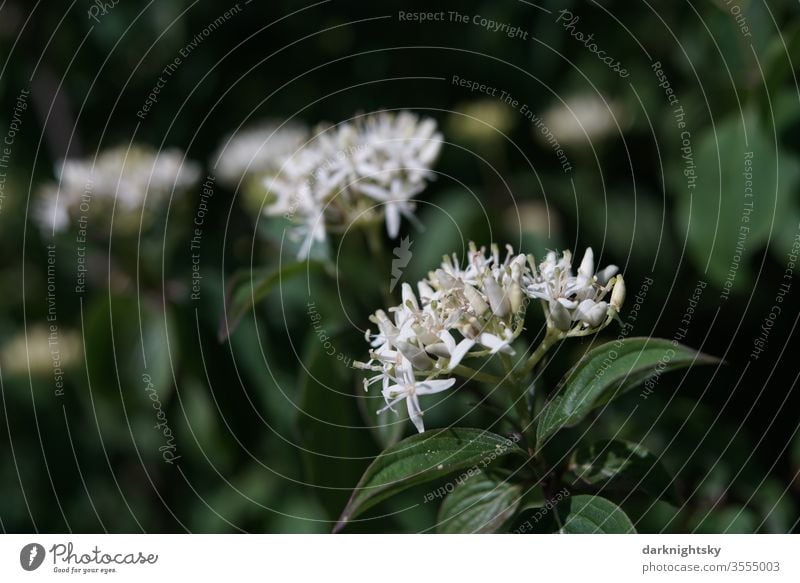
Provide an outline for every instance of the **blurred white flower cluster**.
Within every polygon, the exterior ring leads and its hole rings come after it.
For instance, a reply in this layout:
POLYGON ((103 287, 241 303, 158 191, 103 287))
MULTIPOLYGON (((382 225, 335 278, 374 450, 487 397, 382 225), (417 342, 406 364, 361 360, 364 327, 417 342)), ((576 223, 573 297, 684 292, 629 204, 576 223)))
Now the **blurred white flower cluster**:
MULTIPOLYGON (((612 135, 617 131, 621 131, 620 126, 627 126, 630 120, 625 111, 621 106, 614 102, 607 101, 597 94, 581 94, 568 98, 549 109, 543 115, 543 122, 555 135, 560 143, 568 146, 583 147, 591 146, 593 141, 600 140, 612 135)), ((535 134, 542 139, 547 139, 540 131, 535 134)))
POLYGON ((279 172, 284 161, 302 146, 309 138, 309 129, 300 123, 270 121, 229 134, 222 142, 211 160, 211 167, 221 183, 231 188, 237 188, 242 181, 251 178, 261 178, 274 175, 279 172))
POLYGON ((23 331, 9 338, 4 340, 0 353, 0 363, 6 373, 42 377, 57 375, 63 375, 63 370, 81 363, 83 342, 80 334, 74 331, 60 330, 57 338, 53 338, 50 326, 41 322, 28 327, 23 331))
POLYGON ((65 160, 55 169, 60 183, 44 185, 35 212, 35 218, 44 231, 63 231, 76 222, 76 216, 89 213, 94 208, 102 212, 110 212, 112 205, 116 205, 116 213, 123 216, 142 209, 146 200, 153 205, 159 205, 173 193, 183 193, 197 183, 202 173, 197 163, 186 160, 181 150, 171 149, 157 151, 141 146, 133 146, 129 148, 119 147, 108 150, 93 158, 81 160, 65 160))
POLYGON ((565 251, 560 257, 552 251, 538 267, 533 257, 515 253, 509 245, 505 258, 501 259, 499 247, 492 245, 489 252, 471 243, 465 267, 461 267, 456 256, 445 257, 441 266, 417 284, 417 294, 407 282, 402 285, 402 303, 385 311, 379 310, 369 319, 379 327, 376 335, 367 330, 367 338, 371 343, 370 360, 356 366, 379 374, 364 380, 365 388, 380 382, 387 410, 405 399, 410 418, 419 432, 425 431, 418 397, 450 389, 457 381, 453 378, 439 378, 457 374, 470 377, 475 371, 461 364, 466 358, 485 357, 498 353, 515 354, 511 344, 521 333, 529 300, 535 297, 542 300, 550 339, 584 335, 598 331, 612 320, 624 300, 624 282, 614 266, 595 273, 592 249, 588 248, 576 275, 572 273, 571 254, 565 251), (603 299, 613 289, 611 303, 603 299))
POLYGON ((414 197, 422 191, 434 174, 431 169, 440 151, 443 137, 437 131, 435 119, 423 119, 410 112, 379 112, 363 116, 354 121, 320 128, 304 146, 284 158, 279 171, 265 181, 269 197, 264 213, 273 216, 283 216, 297 224, 292 236, 301 241, 300 257, 307 257, 314 242, 325 242, 328 232, 342 232, 354 223, 370 222, 384 216, 388 233, 393 238, 398 235, 402 216, 412 220, 415 207, 414 197))

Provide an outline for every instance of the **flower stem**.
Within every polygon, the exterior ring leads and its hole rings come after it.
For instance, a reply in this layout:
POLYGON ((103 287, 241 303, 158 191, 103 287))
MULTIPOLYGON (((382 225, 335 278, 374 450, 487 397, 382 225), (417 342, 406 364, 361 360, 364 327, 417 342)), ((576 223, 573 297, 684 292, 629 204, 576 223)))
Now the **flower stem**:
POLYGON ((371 223, 367 225, 366 224, 364 229, 370 251, 375 259, 379 260, 383 259, 383 244, 380 236, 379 225, 376 223, 371 223))
POLYGON ((523 429, 523 434, 531 423, 530 414, 526 402, 526 384, 523 382, 524 376, 520 376, 509 356, 506 354, 501 353, 500 358, 506 372, 506 376, 507 382, 513 390, 513 394, 512 398, 517 417, 517 422, 523 429))
MULTIPOLYGON (((378 268, 379 272, 383 272, 384 266, 388 263, 385 248, 380 231, 381 227, 380 223, 372 222, 365 225, 364 230, 367 241, 368 248, 378 268)), ((387 306, 395 303, 389 290, 385 282, 381 287, 383 299, 387 306)))
POLYGON ((502 379, 493 375, 477 371, 464 365, 459 364, 459 365, 453 368, 452 372, 457 375, 496 386, 502 384, 502 379))
POLYGON ((536 349, 527 360, 522 369, 523 375, 527 376, 542 359, 550 348, 564 337, 564 333, 553 328, 548 328, 545 337, 536 349))

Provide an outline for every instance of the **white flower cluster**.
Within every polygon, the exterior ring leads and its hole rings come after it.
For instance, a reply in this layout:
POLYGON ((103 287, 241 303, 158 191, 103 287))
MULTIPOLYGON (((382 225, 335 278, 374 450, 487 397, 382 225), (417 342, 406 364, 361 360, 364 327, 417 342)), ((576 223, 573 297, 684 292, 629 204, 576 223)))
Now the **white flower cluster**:
POLYGON ((251 177, 259 177, 270 176, 278 173, 284 161, 302 146, 308 140, 309 130, 304 125, 287 122, 267 121, 262 124, 233 133, 225 138, 212 158, 211 165, 220 182, 231 188, 237 187, 242 180, 251 177))
POLYGON ((76 160, 64 160, 55 170, 61 181, 57 184, 48 184, 43 187, 35 213, 36 218, 43 230, 54 229, 61 232, 68 227, 82 205, 88 208, 98 205, 105 211, 116 203, 118 213, 123 214, 140 209, 148 198, 152 204, 158 205, 173 192, 184 192, 198 182, 201 173, 200 166, 194 162, 185 160, 182 151, 175 149, 157 151, 144 147, 134 146, 130 148, 120 147, 105 151, 94 159, 76 160))
MULTIPOLYGON (((610 304, 603 300, 609 289, 608 284, 618 271, 617 266, 611 265, 595 273, 593 251, 588 247, 576 274, 572 274, 572 257, 570 251, 564 251, 560 258, 554 251, 549 252, 539 266, 527 289, 530 297, 544 300, 548 321, 554 328, 564 331, 570 330, 576 322, 590 328, 598 327, 606 320, 610 304)), ((619 278, 620 285, 625 285, 619 278)), ((613 308, 618 311, 619 306, 613 308)))
POLYGON ((366 222, 384 214, 389 235, 394 238, 399 234, 401 215, 413 220, 414 198, 434 175, 431 169, 441 148, 442 136, 436 130, 436 121, 430 118, 422 119, 409 111, 398 112, 379 112, 361 117, 355 122, 320 128, 307 144, 284 159, 280 171, 265 182, 270 198, 264 212, 273 216, 281 215, 299 224, 293 235, 303 241, 300 252, 301 257, 307 256, 314 242, 325 242, 328 231, 343 231, 354 222, 366 222))
POLYGON ((486 356, 499 353, 515 354, 511 344, 522 331, 527 306, 531 297, 543 300, 550 333, 559 338, 597 331, 608 323, 619 310, 624 297, 624 285, 621 276, 609 281, 618 269, 612 265, 595 274, 592 249, 588 248, 576 275, 572 273, 571 254, 567 251, 560 257, 552 251, 538 267, 531 255, 515 254, 509 245, 505 258, 501 260, 499 248, 493 244, 489 252, 471 243, 465 267, 461 268, 456 256, 445 257, 441 266, 417 284, 417 295, 407 282, 402 285, 402 303, 388 310, 392 317, 381 309, 369 318, 379 329, 374 335, 367 331, 367 339, 371 342, 370 361, 356 365, 379 374, 364 380, 365 388, 380 382, 386 406, 381 412, 405 399, 410 419, 420 432, 424 431, 423 416, 418 397, 443 391, 452 387, 457 381, 453 378, 438 378, 455 373, 470 375, 470 369, 459 369, 464 358, 486 356), (602 300, 613 287, 611 304, 602 300))

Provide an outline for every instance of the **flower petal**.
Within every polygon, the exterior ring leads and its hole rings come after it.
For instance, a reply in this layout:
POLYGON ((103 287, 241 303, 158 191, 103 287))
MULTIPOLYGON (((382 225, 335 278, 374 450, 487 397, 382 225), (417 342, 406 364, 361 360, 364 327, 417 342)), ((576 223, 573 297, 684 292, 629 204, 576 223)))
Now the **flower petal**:
POLYGON ((451 351, 450 360, 447 368, 452 369, 459 365, 461 361, 471 348, 474 346, 475 342, 473 339, 465 338, 459 342, 455 349, 451 351))
POLYGON ((420 381, 415 388, 415 393, 418 395, 427 395, 439 393, 450 388, 455 384, 456 380, 454 377, 450 379, 442 380, 432 380, 420 381))
POLYGON ((591 247, 587 247, 581 263, 578 269, 578 275, 583 277, 587 279, 592 277, 594 274, 594 258, 593 251, 591 247))
POLYGON ((425 431, 423 420, 423 413, 421 410, 417 397, 414 395, 410 395, 407 399, 407 406, 409 417, 417 430, 417 431, 421 433, 425 431))
POLYGON ((400 228, 400 213, 396 204, 388 203, 385 210, 385 216, 387 232, 390 238, 394 239, 398 236, 400 228))
POLYGON ((490 349, 490 353, 494 354, 498 352, 502 352, 513 355, 515 353, 508 343, 497 336, 489 333, 480 333, 479 340, 480 344, 490 349))

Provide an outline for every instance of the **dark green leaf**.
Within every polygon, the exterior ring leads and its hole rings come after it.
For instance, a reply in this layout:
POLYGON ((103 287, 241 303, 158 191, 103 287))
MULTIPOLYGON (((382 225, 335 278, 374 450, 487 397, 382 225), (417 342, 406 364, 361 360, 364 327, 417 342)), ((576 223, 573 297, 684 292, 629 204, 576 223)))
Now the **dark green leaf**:
POLYGON ((679 501, 670 475, 657 458, 644 447, 635 443, 618 440, 605 440, 578 449, 574 455, 571 468, 579 481, 601 488, 623 486, 638 490, 657 498, 662 498, 677 505, 679 501))
POLYGON ((278 269, 271 268, 250 270, 238 272, 231 278, 226 296, 225 307, 225 312, 219 326, 218 335, 220 341, 224 341, 235 329, 243 316, 261 300, 267 296, 273 288, 283 280, 300 274, 319 270, 323 267, 322 263, 314 261, 299 261, 283 265, 278 269))
POLYGON ((642 494, 626 495, 622 505, 623 509, 635 525, 638 533, 657 534, 678 534, 683 532, 682 518, 688 506, 677 507, 661 500, 653 500, 650 496, 642 494))
POLYGON ((693 163, 696 181, 689 187, 682 168, 673 174, 673 190, 678 193, 678 205, 674 216, 678 232, 685 233, 688 255, 698 269, 704 271, 711 282, 721 287, 729 285, 732 292, 752 290, 752 276, 749 259, 761 249, 775 232, 775 221, 790 209, 800 169, 796 159, 777 148, 772 129, 750 110, 744 110, 743 115, 737 112, 699 134, 694 145, 694 159, 680 162, 693 163), (739 267, 734 281, 728 280, 730 270, 739 267), (741 258, 734 264, 735 257, 741 258))
POLYGON ((770 477, 762 480, 752 500, 753 507, 757 508, 761 522, 760 527, 761 531, 769 533, 784 534, 791 533, 797 516, 795 500, 791 494, 787 492, 785 486, 780 480, 773 477, 770 477))
POLYGON ((687 532, 702 534, 752 534, 757 532, 759 519, 753 511, 746 507, 734 504, 729 506, 710 509, 699 509, 689 521, 687 528, 687 532))
MULTIPOLYGON (((779 35, 773 35, 761 60, 763 64, 763 83, 773 98, 786 81, 792 74, 792 62, 800 58, 800 23, 796 22, 791 24, 779 35)), ((763 88, 759 86, 759 91, 763 88)))
MULTIPOLYGON (((331 518, 335 519, 346 502, 351 491, 377 451, 369 432, 360 419, 352 388, 357 374, 347 363, 328 353, 324 345, 316 334, 311 334, 308 339, 298 380, 299 394, 296 398, 296 431, 301 445, 306 478, 314 493, 331 518)), ((355 345, 361 337, 357 332, 337 333, 332 328, 330 342, 336 348, 355 345)))
POLYGON ((458 470, 474 466, 482 469, 494 460, 511 453, 522 453, 521 449, 509 439, 478 429, 453 428, 430 431, 407 438, 381 453, 367 469, 355 489, 334 530, 339 531, 351 520, 375 504, 409 487, 436 479, 458 470))
POLYGON ((569 512, 566 519, 562 525, 559 532, 567 534, 595 533, 616 534, 627 534, 636 532, 634 526, 623 510, 611 502, 599 496, 576 495, 567 500, 569 507, 569 512))
POLYGON ((466 476, 445 499, 440 509, 437 527, 438 533, 495 533, 516 511, 520 503, 522 486, 508 482, 495 473, 481 471, 473 476, 466 476))
POLYGON ((547 403, 539 416, 537 431, 537 442, 541 445, 544 440, 561 428, 576 425, 592 410, 605 404, 646 380, 649 376, 684 367, 688 367, 695 363, 706 364, 717 362, 718 360, 668 340, 636 337, 617 342, 605 344, 587 353, 565 378, 565 385, 557 396, 547 403))
POLYGON ((512 532, 519 534, 545 534, 549 533, 576 534, 590 533, 595 534, 624 534, 636 532, 632 523, 623 510, 608 500, 598 496, 582 495, 570 495, 566 489, 562 489, 558 494, 550 499, 547 505, 522 512, 514 523, 512 532))

